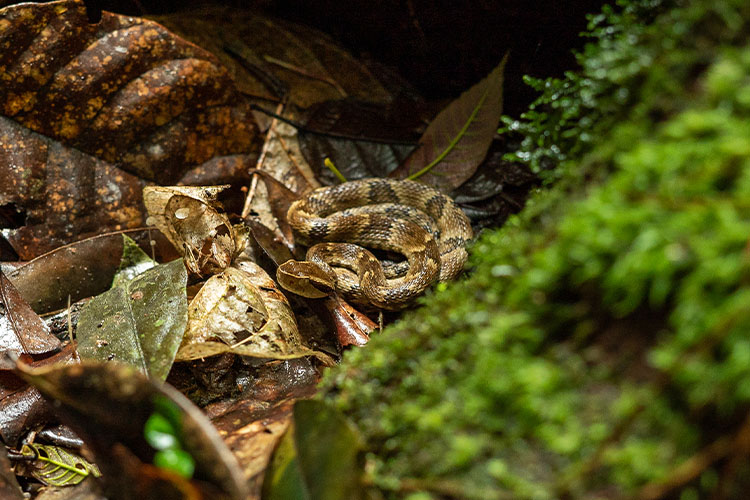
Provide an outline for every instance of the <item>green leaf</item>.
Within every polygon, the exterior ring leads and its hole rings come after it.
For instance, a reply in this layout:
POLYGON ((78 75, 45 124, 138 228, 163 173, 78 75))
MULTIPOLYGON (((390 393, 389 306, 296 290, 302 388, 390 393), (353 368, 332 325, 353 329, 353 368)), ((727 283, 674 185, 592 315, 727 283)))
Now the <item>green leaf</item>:
POLYGON ((181 259, 165 264, 159 265, 142 273, 130 281, 124 282, 88 302, 81 312, 77 330, 78 350, 81 358, 103 361, 117 361, 129 364, 158 379, 165 380, 183 336, 187 322, 187 299, 186 294, 187 272, 181 259))
POLYGON ((262 498, 264 500, 284 500, 289 499, 310 500, 311 497, 299 467, 294 441, 294 427, 292 424, 282 437, 275 450, 271 461, 266 469, 262 498))
POLYGON ((483 160, 496 132, 502 111, 502 96, 504 68, 507 60, 507 55, 496 68, 485 78, 453 101, 434 118, 420 139, 420 146, 395 170, 388 176, 393 178, 417 180, 432 186, 445 193, 449 193, 471 177, 483 160))
POLYGON ((341 414, 323 402, 311 400, 301 400, 296 403, 294 409, 294 423, 282 439, 275 452, 267 471, 263 498, 267 500, 294 498, 317 500, 354 500, 365 498, 361 479, 362 469, 359 457, 362 446, 361 438, 350 422, 341 414))
POLYGON ((129 281, 145 271, 158 265, 158 263, 146 254, 133 239, 123 233, 123 251, 121 261, 118 269, 113 279, 112 288, 124 282, 129 281))
POLYGON ((195 470, 195 461, 189 453, 179 448, 167 448, 156 453, 154 457, 153 463, 158 467, 174 471, 181 476, 187 478, 191 478, 195 470))
POLYGON ((22 455, 32 458, 28 468, 31 475, 46 485, 59 486, 77 485, 90 475, 100 478, 101 474, 96 465, 89 462, 78 455, 64 448, 55 446, 35 444, 24 444, 21 450, 22 455))
POLYGON ((179 446, 179 441, 176 435, 176 430, 167 418, 159 413, 155 413, 150 416, 144 426, 144 436, 147 442, 156 450, 163 450, 179 446))

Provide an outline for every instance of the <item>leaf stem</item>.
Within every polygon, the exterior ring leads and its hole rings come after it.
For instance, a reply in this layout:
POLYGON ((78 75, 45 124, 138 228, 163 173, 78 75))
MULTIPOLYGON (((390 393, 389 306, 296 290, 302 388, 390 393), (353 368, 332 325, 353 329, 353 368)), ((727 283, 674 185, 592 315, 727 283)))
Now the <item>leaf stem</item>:
POLYGON ((459 132, 436 158, 427 165, 417 172, 407 177, 408 180, 415 180, 428 172, 451 152, 459 142, 473 122, 476 116, 481 108, 489 93, 489 87, 485 89, 485 90, 477 104, 459 132))
POLYGON ((324 158, 324 165, 331 170, 342 183, 347 182, 347 179, 341 173, 337 168, 329 157, 324 158))

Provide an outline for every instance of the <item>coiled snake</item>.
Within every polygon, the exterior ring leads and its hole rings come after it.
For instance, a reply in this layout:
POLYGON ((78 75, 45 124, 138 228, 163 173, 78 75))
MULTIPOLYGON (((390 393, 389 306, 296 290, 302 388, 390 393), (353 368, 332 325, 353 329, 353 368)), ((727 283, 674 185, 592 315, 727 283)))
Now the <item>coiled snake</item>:
POLYGON ((287 261, 278 267, 277 278, 281 286, 300 295, 315 298, 336 292, 353 302, 395 311, 406 306, 436 280, 444 281, 452 279, 461 271, 467 257, 465 244, 473 235, 469 220, 452 199, 423 184, 407 180, 365 179, 317 189, 291 204, 287 214, 290 225, 307 243, 328 242, 315 244, 307 252, 305 261, 287 261), (363 246, 402 254, 407 260, 399 263, 382 263, 363 246))

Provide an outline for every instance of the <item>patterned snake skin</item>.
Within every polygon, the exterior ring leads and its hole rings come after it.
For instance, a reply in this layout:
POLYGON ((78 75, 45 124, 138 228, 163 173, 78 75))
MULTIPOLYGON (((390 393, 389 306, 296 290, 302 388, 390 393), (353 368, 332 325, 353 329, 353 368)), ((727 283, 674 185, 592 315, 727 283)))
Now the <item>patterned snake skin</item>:
POLYGON ((465 243, 474 236, 469 221, 452 199, 425 185, 413 181, 385 179, 365 179, 317 189, 292 204, 288 212, 290 226, 308 243, 327 242, 315 244, 308 251, 304 262, 288 261, 280 266, 276 276, 283 288, 308 297, 321 297, 335 290, 352 302, 390 310, 397 310, 406 306, 436 280, 444 281, 452 279, 460 273, 467 258, 465 243), (406 257, 406 261, 384 265, 369 251, 363 247, 395 252, 406 257))

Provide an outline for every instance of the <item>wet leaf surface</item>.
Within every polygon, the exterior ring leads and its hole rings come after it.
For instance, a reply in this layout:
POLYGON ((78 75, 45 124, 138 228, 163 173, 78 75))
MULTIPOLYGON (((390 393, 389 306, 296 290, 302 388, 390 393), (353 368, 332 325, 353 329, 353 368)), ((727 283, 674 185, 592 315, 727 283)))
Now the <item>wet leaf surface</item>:
MULTIPOLYGON (((376 325, 364 315, 332 299, 288 302, 263 270, 247 258, 273 270, 258 245, 278 264, 299 251, 284 216, 295 195, 334 180, 321 161, 330 156, 349 179, 386 175, 407 159, 424 127, 419 98, 397 81, 382 85, 366 66, 311 28, 228 8, 213 8, 163 18, 170 27, 188 33, 214 56, 144 19, 102 13, 102 22, 90 25, 83 3, 63 1, 34 6, 26 4, 0 11, 0 178, 12 181, 0 186, 0 221, 10 246, 0 240, 0 255, 28 259, 47 249, 56 250, 24 264, 2 264, 10 279, 37 311, 54 311, 73 303, 83 308, 77 319, 74 307, 48 319, 60 339, 78 338, 66 346, 66 352, 113 363, 22 370, 55 406, 14 375, 0 370, 0 435, 6 443, 18 443, 30 429, 61 418, 83 436, 102 467, 108 498, 168 499, 175 498, 260 498, 264 476, 269 478, 268 498, 336 498, 361 498, 358 436, 342 418, 316 403, 294 401, 314 395, 321 364, 330 365, 344 346, 365 344, 376 325), (242 214, 228 203, 226 212, 218 202, 219 183, 247 179, 251 167, 262 169, 241 191, 250 195, 242 214), (137 245, 117 233, 58 247, 85 235, 144 224, 144 205, 159 230, 134 232, 137 245), (143 377, 143 372, 160 382, 167 377, 203 406, 213 425, 171 388, 143 377), (195 296, 187 313, 186 270, 180 262, 155 265, 174 258, 174 248, 160 251, 166 239, 178 249, 194 279, 187 293, 195 296), (256 164, 259 139, 253 116, 267 133, 260 163, 256 164), (249 102, 256 98, 282 118, 260 114, 249 102), (275 468, 267 473, 268 462, 283 435, 275 468), (179 352, 184 362, 171 365, 184 331, 188 332, 179 352), (204 187, 159 187, 151 184, 196 184, 204 187), (284 116, 303 124, 299 131, 282 120, 284 116)), ((456 192, 477 211, 492 212, 506 192, 507 179, 495 171, 478 172, 456 192)), ((483 120, 484 104, 471 108, 462 97, 437 118, 436 132, 422 136, 437 153, 463 113, 474 126, 483 120)), ((470 125, 452 138, 443 163, 422 179, 455 177, 458 172, 447 160, 464 163, 466 179, 483 158, 454 157, 468 138, 478 144, 470 125)), ((491 92, 480 92, 480 102, 493 100, 491 92)), ((91 499, 100 498, 96 491, 81 491, 91 499)), ((38 497, 57 498, 51 489, 38 497)), ((240 194, 236 181, 230 191, 240 194)))
MULTIPOLYGON (((53 410, 49 404, 44 400, 36 389, 32 387, 12 372, 2 369, 0 373, 0 436, 5 444, 15 446, 27 432, 44 424, 55 421, 53 410)), ((37 366, 44 366, 59 363, 76 363, 78 359, 75 350, 75 345, 72 343, 65 346, 60 352, 38 361, 32 363, 37 366)))
POLYGON ((112 287, 116 287, 120 284, 131 280, 140 274, 158 265, 156 261, 147 255, 137 244, 134 240, 125 234, 123 234, 123 246, 121 262, 113 279, 112 287))
POLYGON ((298 398, 310 398, 315 392, 315 388, 320 377, 318 369, 306 358, 268 363, 255 369, 245 382, 243 393, 238 397, 215 402, 204 409, 227 443, 236 455, 251 486, 252 498, 260 498, 260 491, 267 464, 278 441, 282 436, 291 422, 294 403, 298 398))
MULTIPOLYGON (((42 313, 58 310, 67 306, 69 297, 72 302, 104 292, 110 288, 115 274, 120 264, 123 251, 123 238, 121 232, 103 234, 89 238, 58 248, 16 267, 7 273, 8 277, 37 312, 42 313)), ((146 250, 158 260, 163 262, 173 260, 180 256, 160 232, 154 229, 138 229, 125 232, 137 242, 141 248, 146 250)))
POLYGON ((275 451, 272 462, 267 471, 266 481, 264 485, 264 498, 276 500, 291 498, 328 499, 337 500, 365 498, 361 478, 363 469, 359 459, 362 440, 349 422, 340 414, 322 402, 311 400, 300 400, 295 404, 293 414, 294 425, 288 429, 275 451))
POLYGON ((62 347, 58 338, 51 334, 48 327, 23 298, 19 292, 8 279, 2 271, 0 271, 0 350, 11 350, 21 354, 43 354, 58 350, 62 347))
POLYGON ((22 259, 29 259, 75 238, 108 229, 120 229, 142 225, 141 190, 146 181, 175 182, 197 170, 216 172, 219 177, 234 176, 258 155, 257 130, 249 108, 238 94, 228 73, 211 54, 177 37, 151 21, 104 12, 100 23, 90 24, 83 3, 67 0, 42 4, 25 3, 0 10, 0 158, 0 177, 7 181, 0 186, 0 205, 12 204, 25 218, 25 226, 11 230, 6 237, 22 259))
POLYGON ((183 396, 168 385, 158 385, 131 367, 115 363, 88 363, 76 366, 37 369, 21 366, 22 376, 54 402, 62 419, 82 437, 95 456, 95 462, 100 466, 107 494, 116 499, 164 499, 184 498, 183 494, 205 494, 204 498, 246 499, 246 487, 236 461, 206 417, 183 396), (151 414, 167 411, 174 420, 180 444, 196 461, 194 479, 188 480, 151 465, 155 451, 145 440, 144 427, 151 414))
POLYGON ((128 364, 155 378, 165 380, 187 325, 187 301, 185 288, 187 281, 187 272, 181 259, 170 263, 157 266, 139 275, 130 281, 125 282, 94 298, 86 304, 80 314, 77 333, 78 351, 82 359, 105 361, 116 361, 128 364))
POLYGON ((448 194, 472 176, 484 158, 496 132, 502 110, 503 73, 507 57, 484 79, 465 92, 450 104, 434 118, 420 139, 420 145, 401 166, 391 173, 389 177, 417 179, 448 194))

